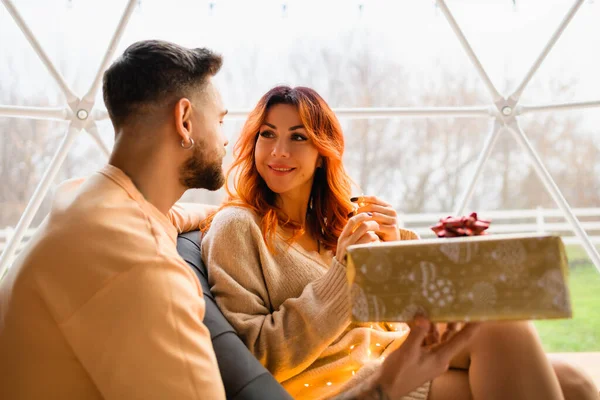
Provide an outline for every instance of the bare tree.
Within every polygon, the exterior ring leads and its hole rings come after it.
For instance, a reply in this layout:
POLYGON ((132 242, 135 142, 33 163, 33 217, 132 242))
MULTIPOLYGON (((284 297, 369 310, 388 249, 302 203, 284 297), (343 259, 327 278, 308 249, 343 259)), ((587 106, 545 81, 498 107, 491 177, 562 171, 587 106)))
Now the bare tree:
MULTIPOLYGON (((233 59, 229 57, 220 79, 226 103, 231 108, 252 108, 267 89, 282 82, 313 87, 334 107, 464 106, 489 103, 488 99, 476 77, 460 71, 431 70, 426 77, 410 71, 377 46, 378 38, 357 29, 325 42, 310 40, 296 42, 289 48, 289 67, 266 56, 257 48, 240 48, 233 59)), ((389 201, 401 212, 449 211, 454 207, 471 176, 489 126, 486 120, 466 118, 444 119, 388 119, 342 120, 346 141, 345 165, 357 185, 356 192, 377 195, 389 201)), ((600 135, 583 128, 578 114, 556 115, 550 113, 522 120, 523 127, 552 175, 573 207, 597 206, 600 195, 600 135)), ((0 118, 0 227, 16 224, 66 130, 66 123, 0 118)), ((502 134, 479 182, 470 209, 551 207, 555 206, 511 136, 502 134)), ((69 155, 56 181, 88 174, 107 161, 83 133, 75 149, 69 155)), ((5 58, 13 79, 0 81, 0 104, 45 105, 63 103, 50 93, 43 92, 25 99, 16 85, 21 72, 5 58)), ((183 200, 217 204, 225 197, 224 191, 211 192, 196 190, 187 193, 183 200)), ((554 96, 569 99, 572 95, 573 82, 551 81, 545 89, 554 96)), ((232 145, 237 138, 243 121, 227 122, 224 129, 232 145)), ((34 222, 34 227, 48 210, 47 198, 34 222)), ((112 128, 108 124, 101 129, 105 135, 112 135, 112 128)), ((232 155, 230 151, 224 165, 230 164, 232 155)))
MULTIPOLYGON (((468 118, 409 120, 391 118, 342 121, 346 136, 346 166, 362 192, 381 196, 392 202, 396 208, 404 212, 417 212, 452 209, 457 203, 473 173, 473 169, 489 130, 489 121, 468 118)), ((426 76, 415 91, 405 83, 416 80, 400 64, 382 54, 363 32, 354 31, 320 47, 311 41, 298 44, 290 54, 290 69, 296 76, 295 81, 318 90, 332 107, 437 106, 457 106, 487 104, 489 100, 476 78, 458 72, 443 70, 439 76, 426 76)), ((600 179, 597 174, 584 174, 600 162, 599 144, 581 130, 579 120, 574 116, 559 118, 549 114, 522 123, 554 178, 574 207, 598 203, 600 179)), ((470 207, 474 209, 514 208, 549 205, 549 199, 510 135, 504 133, 500 138, 480 180, 470 207)), ((569 98, 572 82, 551 81, 548 90, 554 97, 569 98)))

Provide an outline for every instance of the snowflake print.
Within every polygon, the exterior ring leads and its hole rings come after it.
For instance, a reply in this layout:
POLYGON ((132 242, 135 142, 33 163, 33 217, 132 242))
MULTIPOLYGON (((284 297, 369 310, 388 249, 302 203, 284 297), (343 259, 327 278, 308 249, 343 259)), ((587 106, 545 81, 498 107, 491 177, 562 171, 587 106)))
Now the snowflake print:
POLYGON ((516 288, 523 287, 528 280, 524 279, 528 276, 529 272, 526 267, 527 252, 522 243, 518 241, 506 241, 498 244, 498 246, 492 251, 491 256, 496 263, 500 267, 501 271, 499 275, 499 280, 509 286, 516 288))
POLYGON ((456 296, 456 292, 452 282, 450 280, 443 278, 439 278, 433 280, 424 286, 422 290, 422 294, 428 301, 432 305, 442 308, 450 306, 454 301, 456 296))
POLYGON ((357 285, 353 284, 351 288, 352 308, 352 313, 354 318, 359 321, 367 321, 369 318, 369 307, 367 298, 363 290, 357 285))
POLYGON ((550 297, 553 305, 560 309, 569 309, 566 286, 563 279, 563 276, 560 270, 555 269, 546 272, 538 281, 537 286, 543 289, 546 296, 550 297))
POLYGON ((401 321, 409 321, 413 320, 416 315, 420 315, 426 317, 428 315, 425 309, 421 306, 419 306, 415 304, 411 304, 404 308, 404 309, 400 315, 398 316, 398 320, 401 321))
POLYGON ((475 254, 478 247, 476 243, 466 243, 442 243, 440 246, 440 251, 451 261, 456 264, 466 264, 470 262, 475 254))
POLYGON ((474 285, 469 293, 469 297, 473 304, 474 308, 479 309, 487 309, 492 307, 496 304, 497 298, 497 292, 494 286, 487 282, 479 282, 474 285))

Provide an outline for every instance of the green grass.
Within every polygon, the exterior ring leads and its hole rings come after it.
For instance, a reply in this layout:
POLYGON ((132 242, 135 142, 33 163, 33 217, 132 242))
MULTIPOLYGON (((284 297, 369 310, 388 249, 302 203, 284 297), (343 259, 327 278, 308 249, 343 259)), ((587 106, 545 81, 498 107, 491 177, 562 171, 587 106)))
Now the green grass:
POLYGON ((585 251, 579 246, 567 246, 567 253, 570 265, 569 284, 573 310, 573 318, 569 320, 541 321, 536 321, 535 324, 539 332, 544 348, 548 352, 587 352, 600 351, 600 275, 589 259, 585 251))

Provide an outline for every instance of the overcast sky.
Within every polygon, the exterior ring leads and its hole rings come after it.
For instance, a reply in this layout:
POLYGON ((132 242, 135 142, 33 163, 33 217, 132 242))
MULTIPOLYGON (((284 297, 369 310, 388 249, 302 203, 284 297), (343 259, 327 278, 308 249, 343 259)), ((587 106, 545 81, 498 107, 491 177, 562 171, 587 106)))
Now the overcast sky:
MULTIPOLYGON (((228 55, 240 48, 257 46, 276 54, 292 46, 295 40, 310 37, 320 38, 325 42, 354 27, 366 27, 376 37, 381 38, 381 48, 400 61, 409 69, 433 68, 440 59, 454 68, 472 68, 444 17, 433 1, 420 0, 388 1, 366 0, 293 0, 289 1, 257 0, 173 1, 141 0, 118 48, 117 54, 133 41, 146 38, 158 38, 170 40, 189 46, 208 46, 228 55), (287 12, 283 12, 283 4, 287 4, 287 12)), ((448 4, 493 81, 501 84, 506 77, 518 80, 525 73, 573 2, 569 0, 516 0, 516 7, 511 0, 449 0, 448 4)), ((91 80, 126 2, 122 0, 57 0, 13 0, 15 4, 50 55, 63 58, 66 49, 71 67, 65 75, 75 72, 91 80)), ((600 1, 587 0, 551 53, 535 79, 546 79, 550 76, 578 79, 577 97, 583 99, 594 98, 600 92, 600 23, 600 1)), ((0 66, 9 57, 19 59, 22 67, 34 73, 28 82, 23 82, 24 90, 41 82, 52 82, 44 76, 36 76, 44 70, 4 7, 0 7, 0 66)), ((4 68, 1 79, 10 79, 4 68)), ((535 100, 529 93, 526 100, 535 100)), ((278 63, 274 57, 267 62, 278 63)))
MULTIPOLYGON (((278 83, 303 84, 288 81, 288 51, 301 41, 307 41, 317 47, 331 45, 337 37, 351 31, 365 32, 375 50, 400 63, 407 72, 439 80, 439 70, 449 70, 472 75, 477 83, 475 71, 434 0, 294 0, 286 1, 262 0, 168 1, 140 0, 117 50, 116 56, 134 41, 151 38, 170 40, 187 46, 207 46, 223 54, 227 68, 234 69, 248 49, 259 49, 261 84, 247 95, 251 101, 225 97, 225 103, 231 108, 250 108, 266 90, 278 83)), ((517 0, 515 5, 512 0, 448 0, 448 5, 492 80, 502 93, 507 91, 506 82, 520 81, 574 1, 570 0, 517 0)), ((12 0, 76 94, 83 94, 88 88, 126 4, 123 0, 12 0)), ((600 99, 600 0, 586 0, 524 93, 523 102, 528 104, 559 101, 600 99), (569 98, 559 98, 548 90, 548 82, 572 83, 569 98)), ((0 5, 0 79, 11 82, 22 93, 16 104, 43 91, 58 89, 4 7, 0 5)), ((577 112, 587 128, 600 127, 600 111, 596 108, 577 112)), ((63 101, 59 95, 55 101, 58 106, 63 101)), ((444 98, 436 103, 444 106, 444 98)), ((98 102, 103 106, 99 93, 98 102)), ((478 87, 485 92, 483 84, 478 87)))
MULTIPOLYGON (((416 77, 412 83, 416 92, 426 79, 439 80, 442 70, 470 76, 484 94, 485 89, 445 18, 433 0, 213 0, 139 0, 130 22, 114 55, 118 56, 129 44, 142 39, 164 39, 192 47, 209 47, 223 54, 227 69, 242 68, 245 56, 253 49, 260 55, 256 68, 258 85, 249 85, 247 96, 236 98, 228 90, 224 100, 228 108, 251 108, 266 90, 279 83, 300 84, 304 82, 291 81, 289 52, 300 43, 310 43, 316 52, 322 47, 336 45, 336 38, 351 32, 366 36, 374 52, 399 63, 408 76, 416 77)), ((507 82, 515 84, 521 80, 575 0, 517 0, 515 5, 512 0, 448 0, 448 5, 492 80, 504 94, 508 94, 507 82)), ((112 34, 126 5, 126 0, 12 0, 66 80, 78 95, 84 95, 96 73, 112 34)), ((600 100, 600 0, 586 0, 523 94, 523 102, 527 104, 567 101, 600 100), (567 98, 560 97, 548 87, 550 82, 571 84, 567 98)), ((27 104, 42 93, 58 93, 58 88, 4 7, 0 4, 0 81, 20 95, 10 105, 27 104)), ((583 128, 600 139, 600 108, 572 113, 580 118, 583 128)), ((112 130, 106 121, 99 126, 107 143, 112 142, 112 130)), ((86 135, 77 143, 76 149, 81 150, 94 145, 86 135)), ((64 105, 64 99, 59 95, 50 100, 56 105, 64 105)), ((435 104, 442 106, 446 100, 440 97, 435 104)), ((221 74, 218 78, 225 87, 225 75, 221 74)), ((104 106, 98 92, 98 106, 104 106)), ((343 105, 330 101, 331 106, 343 105)))

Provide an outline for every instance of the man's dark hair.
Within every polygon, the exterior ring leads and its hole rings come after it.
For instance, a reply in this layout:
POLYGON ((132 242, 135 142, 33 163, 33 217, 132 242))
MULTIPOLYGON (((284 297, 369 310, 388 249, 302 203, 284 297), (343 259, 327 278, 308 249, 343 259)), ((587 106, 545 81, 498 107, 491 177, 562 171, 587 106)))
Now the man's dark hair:
POLYGON ((182 97, 188 97, 195 91, 201 90, 209 77, 214 76, 222 66, 222 57, 205 48, 189 49, 169 42, 153 40, 146 40, 137 42, 128 47, 120 58, 116 60, 104 74, 103 81, 103 97, 110 117, 115 127, 121 126, 129 117, 134 115, 145 107, 162 103, 175 101, 182 97))

